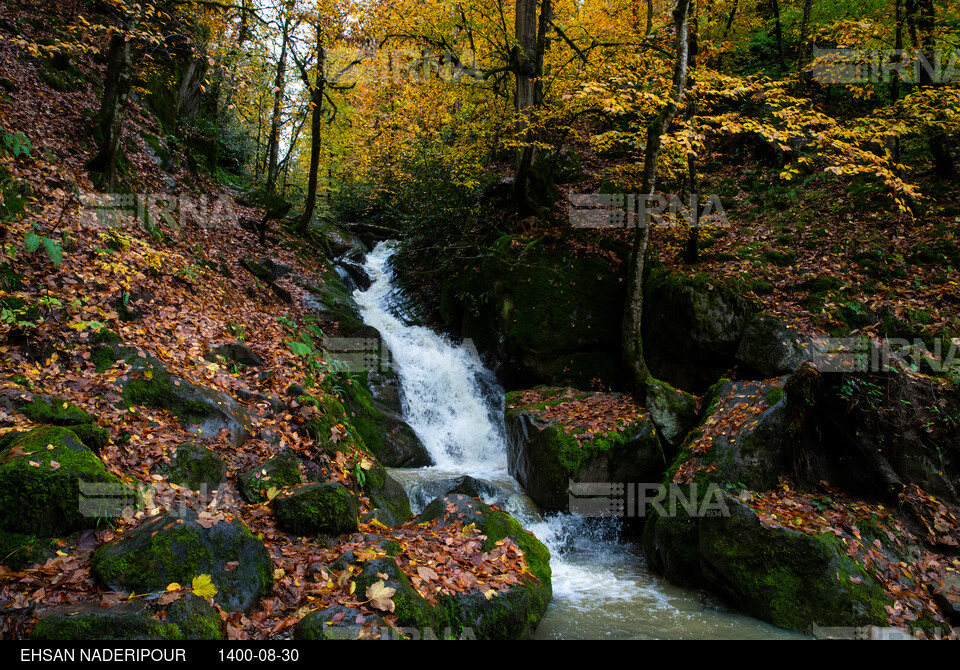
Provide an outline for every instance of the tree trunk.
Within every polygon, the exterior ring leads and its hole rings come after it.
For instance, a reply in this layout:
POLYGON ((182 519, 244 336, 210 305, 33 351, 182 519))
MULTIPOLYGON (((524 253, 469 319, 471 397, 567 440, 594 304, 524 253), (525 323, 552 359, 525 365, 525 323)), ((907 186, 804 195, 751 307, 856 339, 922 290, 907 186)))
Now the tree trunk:
MULTIPOLYGON (((934 161, 936 174, 941 178, 947 180, 953 180, 957 178, 957 172, 955 164, 950 152, 948 136, 940 129, 932 128, 928 134, 928 144, 934 161)), ((919 33, 920 47, 927 60, 932 64, 935 59, 935 50, 936 46, 934 37, 935 19, 935 12, 933 0, 917 0, 916 6, 919 15, 916 22, 916 28, 919 33)), ((920 67, 919 86, 930 87, 937 85, 926 67, 920 67)))
POLYGON ((305 236, 309 231, 316 207, 322 128, 322 115, 325 81, 324 77, 325 57, 325 50, 322 44, 322 31, 318 24, 317 29, 317 59, 315 81, 311 87, 302 69, 301 71, 306 85, 310 88, 313 107, 311 119, 311 145, 307 195, 304 210, 298 223, 298 232, 305 236))
MULTIPOLYGON (((687 192, 687 202, 693 203, 690 214, 692 218, 689 222, 690 228, 684 255, 685 260, 689 265, 699 261, 699 201, 698 194, 699 188, 696 156, 691 152, 687 156, 688 179, 687 192)), ((688 84, 691 89, 695 89, 697 57, 699 52, 697 11, 698 6, 694 4, 692 26, 689 30, 688 77, 688 84)), ((687 118, 688 128, 694 129, 698 106, 696 97, 692 95, 688 107, 687 118)))
MULTIPOLYGON (((734 0, 734 2, 727 20, 722 38, 721 39, 721 44, 725 43, 730 32, 738 11, 739 0, 734 0)), ((718 71, 722 69, 723 53, 722 52, 718 55, 717 66, 718 71)))
POLYGON ((285 87, 285 77, 290 17, 285 17, 283 25, 281 51, 274 83, 274 102, 271 120, 271 128, 268 143, 268 159, 266 189, 268 196, 275 195, 278 169, 279 135, 281 122, 282 104, 285 87))
POLYGON ((771 7, 774 15, 775 25, 775 35, 776 39, 779 70, 781 74, 786 71, 783 43, 781 20, 781 15, 779 5, 779 0, 771 0, 771 7))
POLYGON ((804 0, 803 11, 799 40, 798 70, 802 69, 804 64, 810 53, 809 36, 809 29, 812 11, 813 0, 804 0))
POLYGON ((113 35, 110 42, 108 54, 108 65, 104 83, 104 92, 99 113, 97 117, 99 134, 98 153, 86 166, 88 170, 99 173, 96 183, 98 189, 104 191, 114 191, 116 179, 116 161, 126 106, 131 86, 135 44, 133 39, 127 39, 125 35, 136 28, 139 22, 139 14, 133 14, 126 17, 121 23, 121 31, 113 35))
POLYGON ((532 213, 529 194, 529 173, 535 159, 530 127, 532 114, 536 96, 537 22, 537 0, 518 0, 516 8, 515 27, 515 35, 518 45, 514 50, 513 56, 516 81, 516 94, 515 105, 518 116, 518 139, 527 145, 519 151, 518 164, 514 185, 514 193, 517 211, 522 217, 532 213))
MULTIPOLYGON (((637 397, 645 397, 648 382, 651 376, 644 359, 641 335, 644 260, 649 238, 649 220, 645 215, 644 220, 636 220, 637 228, 631 251, 626 303, 622 332, 623 357, 637 397)), ((674 12, 676 55, 673 78, 673 88, 669 100, 648 126, 644 163, 641 197, 654 195, 657 175, 657 169, 662 137, 672 122, 683 99, 686 83, 688 63, 688 19, 691 0, 678 0, 674 12)))
MULTIPOLYGON (((896 24, 894 49, 898 52, 891 58, 891 62, 898 63, 902 61, 903 37, 904 20, 903 11, 902 0, 896 0, 895 7, 895 18, 896 24)), ((896 103, 900 97, 900 88, 901 80, 898 72, 894 70, 891 74, 892 78, 891 85, 891 103, 896 103)))

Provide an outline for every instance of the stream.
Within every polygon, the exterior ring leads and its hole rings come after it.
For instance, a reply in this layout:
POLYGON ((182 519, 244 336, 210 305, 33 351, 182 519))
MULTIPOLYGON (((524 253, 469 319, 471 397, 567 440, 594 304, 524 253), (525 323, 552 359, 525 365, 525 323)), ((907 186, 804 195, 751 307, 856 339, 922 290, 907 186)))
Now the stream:
POLYGON ((507 510, 551 550, 553 599, 537 629, 535 639, 786 639, 806 637, 730 611, 708 593, 674 586, 647 570, 639 546, 620 541, 616 520, 581 517, 567 513, 543 515, 508 472, 503 393, 493 373, 486 369, 472 348, 454 345, 428 328, 408 325, 397 306, 402 303, 398 290, 393 286, 390 268, 393 244, 381 242, 367 257, 364 267, 373 282, 368 290, 353 293, 365 322, 378 329, 391 353, 395 370, 401 382, 404 417, 429 451, 437 465, 416 469, 390 469, 390 473, 405 487, 416 515, 435 497, 447 491, 450 480, 467 474, 487 484, 484 501, 507 510))

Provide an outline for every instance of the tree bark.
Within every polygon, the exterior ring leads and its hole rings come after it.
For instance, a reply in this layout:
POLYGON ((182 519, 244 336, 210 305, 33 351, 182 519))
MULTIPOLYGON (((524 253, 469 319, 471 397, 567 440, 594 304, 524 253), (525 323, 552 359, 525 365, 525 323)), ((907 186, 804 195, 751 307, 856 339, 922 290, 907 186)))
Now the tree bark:
MULTIPOLYGON (((628 277, 627 298, 622 329, 622 344, 624 361, 634 386, 634 393, 639 397, 645 397, 648 383, 651 376, 644 357, 641 334, 644 260, 649 238, 649 220, 645 215, 644 220, 636 220, 637 229, 632 247, 628 277)), ((648 124, 641 196, 654 196, 662 137, 672 122, 684 97, 688 68, 688 19, 691 0, 678 0, 673 13, 675 29, 676 59, 674 64, 673 85, 670 97, 657 116, 648 124)))
MULTIPOLYGON (((535 101, 536 52, 537 42, 537 0, 518 0, 516 8, 515 25, 515 35, 518 45, 514 49, 513 55, 516 86, 515 108, 518 115, 518 137, 521 142, 528 143, 532 141, 530 134, 531 116, 535 101)), ((531 213, 529 193, 529 173, 535 158, 533 146, 524 146, 519 152, 514 188, 514 193, 517 211, 522 217, 531 213)))
POLYGON ((813 0, 804 0, 803 11, 799 40, 798 70, 802 69, 804 64, 810 53, 809 36, 809 29, 812 11, 813 0))
POLYGON ((301 74, 305 84, 309 89, 313 106, 311 120, 311 141, 310 162, 307 194, 303 212, 298 223, 298 232, 302 235, 307 235, 316 208, 320 151, 321 150, 322 116, 325 80, 324 76, 325 58, 325 51, 321 27, 317 25, 317 56, 315 82, 311 85, 305 70, 301 67, 301 74))
POLYGON ((97 116, 99 135, 98 154, 86 164, 87 169, 100 174, 95 185, 100 191, 111 191, 115 189, 116 181, 116 161, 126 106, 131 86, 135 44, 128 34, 135 29, 139 22, 139 14, 130 14, 121 21, 121 30, 113 35, 110 42, 108 54, 108 65, 104 83, 104 91, 100 110, 97 116))
MULTIPOLYGON (((933 0, 917 0, 916 7, 918 14, 916 22, 916 28, 919 34, 920 47, 928 62, 934 63, 936 47, 934 33, 936 19, 933 0)), ((958 176, 955 164, 950 152, 948 136, 940 129, 932 128, 929 133, 928 144, 932 156, 934 160, 935 172, 940 178, 947 180, 954 180, 958 176)), ((937 85, 926 67, 921 67, 919 81, 920 87, 932 87, 937 85)))
POLYGON ((783 41, 781 19, 781 14, 779 4, 779 0, 771 0, 771 7, 774 15, 775 25, 775 35, 776 39, 779 70, 781 74, 786 71, 783 45, 783 41))
POLYGON ((282 104, 285 88, 285 80, 288 40, 288 35, 290 20, 289 13, 284 19, 281 38, 282 42, 274 84, 274 102, 271 120, 270 133, 268 141, 268 160, 266 186, 266 191, 269 197, 275 195, 278 169, 279 135, 281 122, 282 104))

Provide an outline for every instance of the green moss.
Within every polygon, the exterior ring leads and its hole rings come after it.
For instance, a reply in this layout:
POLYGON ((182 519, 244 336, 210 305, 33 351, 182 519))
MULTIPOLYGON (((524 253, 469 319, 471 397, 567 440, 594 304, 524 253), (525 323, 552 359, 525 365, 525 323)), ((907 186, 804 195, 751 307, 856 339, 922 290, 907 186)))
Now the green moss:
POLYGON ((175 458, 170 469, 168 481, 186 486, 193 490, 205 490, 209 492, 216 489, 226 479, 227 469, 226 463, 212 450, 193 443, 185 443, 178 446, 175 458))
POLYGON ((59 54, 51 58, 44 58, 39 61, 37 69, 37 75, 39 79, 58 92, 76 92, 83 86, 84 80, 82 71, 64 55, 62 58, 59 54))
POLYGON ((101 328, 94 333, 91 340, 94 344, 108 344, 121 342, 122 338, 118 334, 111 330, 106 328, 101 328))
POLYGON ((14 403, 18 410, 34 423, 47 424, 62 426, 76 426, 95 423, 95 417, 72 403, 60 398, 41 396, 35 396, 31 398, 13 398, 14 403))
POLYGON ((32 535, 19 533, 13 533, 0 530, 0 564, 18 572, 23 565, 35 562, 41 559, 44 555, 43 541, 32 535))
POLYGON ((279 454, 270 458, 258 467, 248 471, 241 476, 240 485, 241 494, 251 503, 258 503, 267 501, 266 492, 271 488, 275 488, 279 491, 285 487, 293 486, 303 483, 303 478, 300 468, 300 460, 293 451, 285 450, 279 454))
POLYGON ((102 373, 114 365, 117 360, 117 356, 114 348, 107 346, 101 346, 93 351, 89 360, 94 364, 98 373, 102 373))
POLYGON ((82 444, 73 432, 65 428, 49 426, 19 434, 0 455, 0 528, 17 533, 26 533, 44 537, 51 537, 96 525, 105 517, 112 517, 118 513, 116 497, 102 499, 102 507, 95 506, 99 499, 81 497, 79 482, 122 485, 121 480, 107 471, 102 463, 91 450, 82 444))
POLYGON ((211 408, 201 401, 183 400, 178 397, 170 373, 158 365, 153 365, 150 371, 151 375, 149 379, 145 377, 131 380, 123 387, 122 396, 128 406, 143 406, 154 407, 168 410, 177 415, 182 424, 199 423, 212 412, 211 408))
POLYGON ((751 542, 728 534, 708 534, 701 539, 709 555, 719 557, 737 594, 737 602, 752 614, 781 627, 806 632, 815 624, 819 626, 833 626, 884 625, 888 619, 884 607, 890 603, 881 586, 872 580, 865 571, 844 555, 845 549, 832 534, 814 536, 786 529, 760 532, 764 541, 751 542), (858 579, 860 584, 851 581, 851 577, 858 579))
POLYGON ((783 389, 778 387, 772 389, 767 393, 765 397, 765 401, 768 405, 772 406, 776 404, 784 397, 784 393, 783 389))
POLYGON ((99 453, 110 441, 110 433, 107 429, 97 426, 89 424, 73 426, 70 428, 85 445, 95 452, 99 453))
POLYGON ((175 640, 183 640, 184 636, 176 625, 161 622, 144 613, 122 615, 109 612, 82 612, 74 615, 67 613, 46 616, 38 621, 31 635, 31 640, 70 641, 175 640))
POLYGON ((358 503, 352 492, 344 486, 336 483, 317 483, 304 485, 287 491, 273 499, 273 509, 280 528, 299 535, 313 535, 320 534, 337 535, 356 531, 358 527, 358 503))
POLYGON ((208 604, 206 600, 192 594, 188 594, 172 603, 166 607, 167 621, 177 626, 184 639, 193 640, 224 640, 224 623, 217 610, 208 604))
MULTIPOLYGON (((503 236, 493 244, 481 265, 481 283, 494 288, 489 303, 494 307, 507 348, 519 357, 534 355, 544 360, 581 351, 585 348, 617 351, 620 335, 620 320, 608 316, 622 312, 624 285, 617 273, 611 273, 609 262, 600 255, 575 256, 563 246, 549 247, 538 239, 516 248, 513 236, 503 236)), ((475 287, 466 286, 464 291, 475 292, 475 287)))

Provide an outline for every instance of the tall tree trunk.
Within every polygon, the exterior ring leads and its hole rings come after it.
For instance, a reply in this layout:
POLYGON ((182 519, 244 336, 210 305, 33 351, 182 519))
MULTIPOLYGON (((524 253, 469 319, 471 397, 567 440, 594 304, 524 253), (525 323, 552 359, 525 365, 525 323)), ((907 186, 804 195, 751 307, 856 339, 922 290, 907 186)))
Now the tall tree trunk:
POLYGON ((298 223, 298 232, 305 236, 309 231, 316 207, 318 184, 318 178, 322 133, 322 116, 325 80, 324 76, 325 58, 325 52, 321 27, 317 25, 317 57, 315 81, 311 87, 303 71, 305 83, 310 89, 313 106, 311 121, 311 141, 310 162, 307 194, 303 212, 298 223))
POLYGON ((775 23, 775 35, 776 39, 779 70, 781 74, 786 71, 783 45, 783 41, 781 19, 781 14, 779 4, 779 0, 771 0, 771 7, 773 12, 775 23))
POLYGON ((653 0, 647 0, 647 14, 646 21, 645 36, 650 35, 653 31, 653 17, 654 13, 653 0))
MULTIPOLYGON (((634 392, 639 397, 645 397, 650 374, 644 358, 641 335, 644 260, 649 238, 649 219, 645 215, 644 220, 636 220, 637 228, 632 247, 628 277, 627 298, 622 329, 622 344, 624 361, 634 386, 634 392)), ((662 137, 672 122, 683 99, 688 69, 688 19, 691 0, 678 0, 673 13, 675 28, 676 60, 674 65, 673 84, 670 99, 648 126, 643 172, 641 197, 654 195, 662 137)))
MULTIPOLYGON (((934 33, 936 19, 933 0, 916 0, 917 14, 916 28, 919 33, 920 47, 928 62, 932 64, 935 62, 935 51, 936 47, 934 33)), ((941 129, 933 128, 928 132, 928 144, 934 161, 936 174, 943 179, 952 180, 958 177, 957 171, 953 158, 950 153, 949 138, 941 129)), ((932 87, 937 85, 926 67, 920 67, 919 86, 926 87, 932 87)))
MULTIPOLYGON (((692 203, 690 226, 687 243, 684 253, 684 258, 687 263, 692 264, 699 261, 699 202, 698 195, 699 187, 696 157, 691 151, 687 156, 688 179, 686 201, 692 203)), ((696 0, 692 0, 692 26, 689 30, 688 75, 688 84, 691 89, 695 89, 697 57, 699 52, 698 29, 698 5, 694 4, 696 0)), ((692 95, 688 105, 687 116, 688 128, 694 129, 698 106, 696 97, 692 95)))
MULTIPOLYGON (((516 5, 515 34, 517 44, 512 55, 516 81, 516 92, 515 105, 518 116, 518 139, 528 145, 532 144, 531 129, 533 108, 535 104, 536 93, 537 9, 537 0, 518 0, 516 5)), ((529 192, 529 173, 535 159, 534 150, 532 146, 526 146, 519 151, 517 170, 514 185, 514 195, 518 212, 522 216, 528 215, 531 211, 529 192)))
MULTIPOLYGON (((891 60, 897 63, 902 62, 903 37, 904 19, 903 0, 896 0, 895 7, 895 19, 896 23, 895 34, 895 43, 894 47, 897 52, 891 60)), ((900 89, 901 79, 898 72, 893 71, 891 75, 892 79, 891 84, 891 103, 896 103, 900 97, 900 89)))
POLYGON ((278 165, 279 137, 281 122, 282 104, 285 88, 285 77, 290 17, 285 17, 283 25, 281 51, 274 83, 274 101, 271 119, 271 127, 268 142, 268 159, 266 189, 268 196, 274 196, 276 189, 278 165))
POLYGON ((799 50, 797 62, 798 70, 802 70, 803 66, 810 54, 809 36, 809 32, 812 10, 813 0, 804 0, 803 11, 799 40, 799 50))
MULTIPOLYGON (((739 8, 739 0, 734 0, 732 7, 725 26, 723 35, 721 39, 721 43, 725 43, 730 32, 739 8)), ((723 53, 722 52, 718 55, 717 66, 718 71, 722 69, 723 53)))
POLYGON ((121 21, 121 30, 113 35, 110 42, 108 54, 108 65, 104 83, 104 93, 97 118, 99 135, 98 154, 86 164, 87 169, 100 174, 95 184, 98 189, 104 191, 114 191, 116 179, 116 162, 125 111, 132 82, 132 73, 136 44, 133 39, 128 38, 128 34, 136 28, 139 22, 139 14, 129 14, 121 21))

